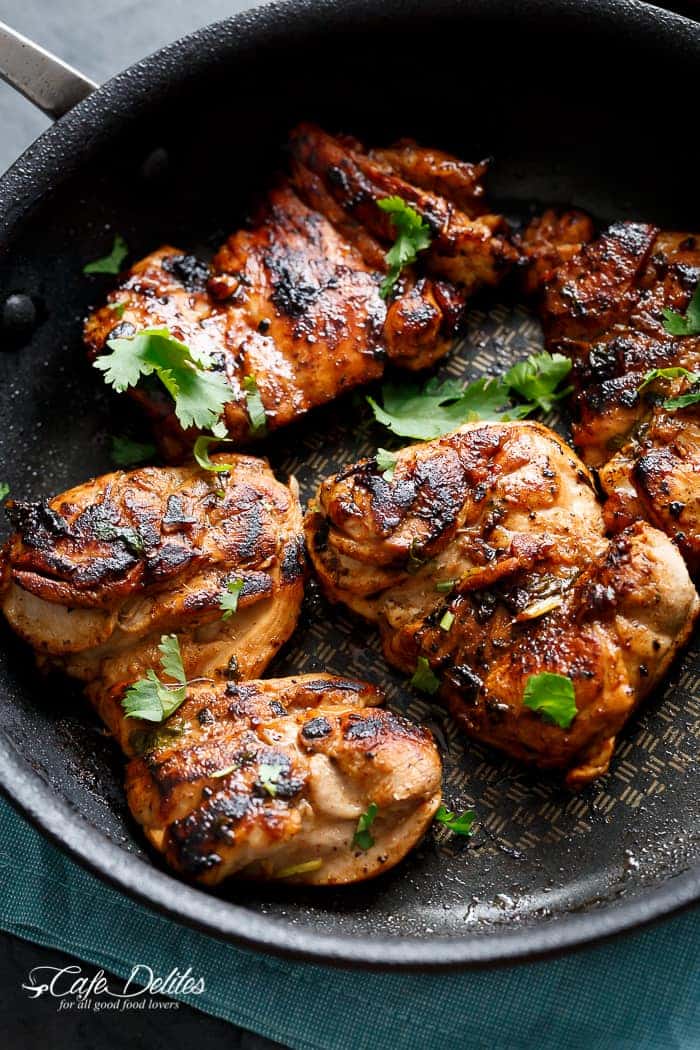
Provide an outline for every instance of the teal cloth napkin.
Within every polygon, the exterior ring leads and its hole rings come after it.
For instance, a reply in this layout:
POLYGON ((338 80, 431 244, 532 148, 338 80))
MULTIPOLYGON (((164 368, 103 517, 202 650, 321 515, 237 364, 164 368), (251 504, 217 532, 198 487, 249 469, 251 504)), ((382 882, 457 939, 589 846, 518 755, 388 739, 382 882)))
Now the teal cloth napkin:
MULTIPOLYGON (((72 862, 0 800, 0 927, 11 933, 44 946, 55 947, 126 979, 135 963, 148 964, 157 974, 166 975, 175 967, 205 978, 204 994, 180 996, 188 1004, 300 1050, 450 1050, 455 1047, 524 1050, 544 1048, 594 1050, 665 1050, 700 1047, 700 910, 678 916, 657 927, 559 959, 497 970, 436 975, 374 974, 335 970, 262 956, 232 946, 180 926, 129 900, 72 862)), ((18 985, 28 976, 18 974, 18 985)))

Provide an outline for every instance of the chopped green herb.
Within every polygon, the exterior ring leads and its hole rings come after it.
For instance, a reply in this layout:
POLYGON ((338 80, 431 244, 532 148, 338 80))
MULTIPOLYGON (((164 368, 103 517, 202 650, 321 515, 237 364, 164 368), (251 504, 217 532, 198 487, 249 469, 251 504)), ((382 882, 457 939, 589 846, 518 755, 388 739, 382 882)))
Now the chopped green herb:
POLYGON ((243 386, 245 391, 247 410, 250 422, 251 435, 255 436, 264 436, 267 429, 267 421, 266 414, 255 376, 250 375, 243 378, 243 386))
POLYGON ((439 624, 440 628, 446 632, 450 631, 455 619, 454 613, 448 610, 444 614, 439 624))
POLYGON ((229 463, 215 463, 210 459, 209 450, 212 444, 220 443, 221 439, 217 436, 200 435, 195 442, 193 450, 193 455, 196 461, 201 468, 207 471, 217 473, 224 473, 233 470, 233 465, 229 463))
POLYGON ((378 806, 372 801, 364 813, 359 817, 356 830, 353 838, 352 845, 366 851, 374 845, 374 840, 369 830, 371 827, 378 813, 378 806))
POLYGON ((122 706, 127 718, 138 718, 157 723, 162 722, 173 714, 185 700, 187 683, 177 635, 163 635, 159 646, 162 674, 175 681, 166 683, 160 680, 153 669, 149 669, 145 678, 137 681, 128 689, 122 701, 122 706))
POLYGON ((227 620, 237 611, 239 598, 244 587, 244 581, 242 578, 227 582, 226 589, 220 597, 219 603, 220 607, 223 611, 222 619, 227 620))
POLYGON ((108 304, 113 313, 116 315, 117 319, 122 319, 126 308, 126 303, 122 301, 123 302, 119 302, 108 304))
POLYGON ((503 381, 510 391, 520 396, 524 401, 545 412, 550 412, 556 402, 571 392, 573 388, 569 386, 559 390, 559 385, 570 373, 573 363, 566 357, 560 354, 551 354, 546 351, 529 356, 526 360, 516 363, 503 375, 503 381))
POLYGON ((403 268, 416 261, 417 253, 428 248, 431 242, 431 233, 429 227, 418 213, 399 196, 393 196, 378 201, 378 206, 390 216, 396 235, 394 244, 384 257, 389 269, 380 287, 380 295, 385 299, 389 297, 403 268))
POLYGON ((222 778, 229 775, 234 772, 239 768, 239 764, 234 764, 229 766, 208 775, 212 779, 217 779, 222 778))
POLYGON ((10 492, 10 487, 8 483, 4 482, 0 482, 0 502, 6 499, 10 492))
POLYGON ((378 468, 382 473, 384 480, 388 481, 392 480, 397 459, 397 454, 379 447, 375 456, 378 468))
POLYGON ((123 542, 132 553, 136 555, 141 555, 144 551, 144 543, 142 537, 136 529, 117 526, 107 522, 97 522, 94 527, 95 536, 99 539, 106 542, 117 541, 123 542))
POLYGON ((440 823, 454 834, 466 837, 472 836, 473 828, 473 824, 477 814, 473 811, 466 811, 459 815, 448 810, 444 805, 440 805, 434 817, 435 822, 440 823))
POLYGON ((544 719, 564 729, 569 728, 578 712, 576 705, 573 682, 566 676, 555 673, 543 672, 529 677, 525 685, 523 703, 528 708, 539 713, 544 719))
POLYGON ((438 581, 435 586, 436 591, 440 593, 448 593, 453 590, 456 585, 458 581, 455 579, 448 579, 450 580, 438 581))
POLYGON ((700 334, 700 282, 699 282, 688 305, 685 314, 680 314, 667 308, 663 308, 664 322, 664 327, 667 333, 678 336, 684 336, 700 334))
POLYGON ((118 466, 135 466, 145 462, 155 456, 157 450, 153 444, 136 442, 126 437, 115 436, 111 437, 111 446, 110 453, 113 463, 118 466))
POLYGON ((142 376, 156 375, 173 398, 175 413, 183 428, 196 427, 201 430, 212 430, 219 421, 224 405, 231 400, 231 390, 223 375, 211 372, 212 362, 208 354, 200 350, 195 351, 172 336, 167 328, 145 329, 130 337, 120 337, 106 341, 111 353, 98 357, 93 366, 104 372, 104 381, 120 393, 137 384, 142 376))
POLYGON ((418 538, 414 537, 411 542, 409 549, 409 553, 406 568, 410 574, 416 574, 426 563, 428 559, 422 558, 420 553, 422 549, 421 544, 418 538))
POLYGON ((112 250, 109 254, 101 258, 95 260, 85 265, 83 269, 83 274, 108 274, 115 275, 119 273, 126 258, 129 252, 128 245, 122 236, 117 234, 114 239, 112 250))
POLYGON ((281 869, 273 876, 278 879, 284 879, 318 870, 323 866, 323 859, 315 859, 286 867, 281 869))
POLYGON ((268 763, 264 762, 260 764, 258 771, 258 779, 260 784, 269 795, 274 798, 277 792, 277 783, 279 776, 284 770, 285 767, 278 763, 268 763))
POLYGON ((411 679, 409 684, 420 691, 433 695, 438 689, 440 685, 440 680, 431 669, 427 659, 420 655, 417 660, 416 669, 411 679))

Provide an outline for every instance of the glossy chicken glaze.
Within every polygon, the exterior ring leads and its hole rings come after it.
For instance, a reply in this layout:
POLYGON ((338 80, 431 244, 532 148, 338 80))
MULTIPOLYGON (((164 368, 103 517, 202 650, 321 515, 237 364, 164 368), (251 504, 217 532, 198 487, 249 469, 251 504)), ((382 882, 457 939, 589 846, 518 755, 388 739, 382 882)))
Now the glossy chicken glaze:
MULTIPOLYGON (((173 336, 212 355, 214 369, 224 373, 232 391, 224 415, 228 433, 239 444, 252 439, 243 380, 255 376, 270 431, 286 425, 313 408, 381 375, 387 358, 403 368, 423 369, 448 352, 460 325, 467 297, 483 286, 499 284, 517 258, 503 217, 483 214, 483 164, 476 166, 409 144, 367 155, 358 143, 330 136, 307 124, 291 134, 292 175, 270 192, 251 227, 233 234, 208 264, 173 247, 162 247, 133 266, 103 307, 86 320, 85 338, 91 357, 102 353, 109 338, 132 335, 147 327, 167 327, 173 336), (414 266, 406 268, 387 302, 379 293, 387 269, 385 255, 397 236, 388 216, 378 207, 378 201, 396 194, 412 206, 430 227, 433 241, 414 266), (113 309, 118 303, 123 312, 118 322, 113 309)), ((167 458, 179 459, 190 445, 192 435, 183 435, 167 396, 149 385, 131 391, 153 419, 158 440, 167 458)))
POLYGON ((676 547, 660 531, 640 523, 608 541, 590 473, 557 435, 538 423, 471 423, 440 439, 400 450, 392 478, 385 479, 375 460, 365 460, 322 483, 306 517, 307 548, 327 594, 379 625, 386 659, 410 675, 424 656, 440 678, 440 693, 462 726, 472 735, 544 768, 562 768, 571 787, 581 786, 607 770, 617 735, 630 713, 660 678, 689 634, 698 611, 698 598, 676 547), (526 679, 544 671, 568 676, 574 685, 578 714, 566 731, 522 704, 526 679))

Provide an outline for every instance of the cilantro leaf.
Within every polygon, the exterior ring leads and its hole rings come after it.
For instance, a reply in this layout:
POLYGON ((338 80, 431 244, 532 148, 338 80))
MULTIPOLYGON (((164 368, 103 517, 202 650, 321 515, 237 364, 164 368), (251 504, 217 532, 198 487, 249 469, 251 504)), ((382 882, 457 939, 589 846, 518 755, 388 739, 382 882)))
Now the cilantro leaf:
POLYGON ((265 409, 262 400, 257 384, 256 377, 251 374, 243 378, 243 386, 245 391, 247 410, 250 422, 250 427, 252 436, 264 436, 267 429, 267 421, 265 409))
POLYGON ((434 821, 441 824, 454 834, 466 837, 470 837, 473 832, 473 823, 476 817, 476 812, 469 810, 459 815, 448 810, 444 805, 440 805, 434 816, 434 821))
POLYGON ((271 762, 262 762, 258 769, 258 780, 263 789, 272 797, 276 797, 277 789, 277 780, 285 768, 282 764, 271 762))
POLYGON ((6 499, 10 492, 10 487, 8 483, 4 482, 0 482, 0 502, 6 499))
POLYGON ((376 803, 372 802, 364 813, 359 817, 356 830, 352 841, 352 845, 366 851, 374 845, 374 839, 370 833, 370 829, 378 813, 378 807, 376 803))
POLYGON ((557 389, 559 385, 570 373, 573 363, 561 354, 551 354, 545 351, 540 353, 531 355, 525 360, 514 364, 503 376, 503 382, 509 389, 544 412, 550 412, 554 403, 570 393, 573 388, 557 389))
POLYGON ((382 472, 383 480, 390 481, 393 477, 394 471, 397 460, 397 454, 382 448, 378 448, 375 457, 378 469, 382 472))
POLYGON ((399 196, 393 196, 377 201, 379 208, 391 216, 391 221, 396 233, 396 239, 391 249, 386 253, 385 258, 389 270, 380 287, 380 296, 385 299, 390 295, 403 268, 415 262, 418 252, 427 249, 431 242, 431 232, 429 227, 418 213, 399 196))
POLYGON ((195 351, 172 336, 167 328, 143 330, 130 337, 117 338, 106 341, 111 353, 98 357, 93 365, 104 373, 104 380, 119 393, 137 384, 142 376, 156 375, 171 395, 175 403, 175 414, 185 430, 192 426, 202 430, 211 430, 218 422, 225 404, 231 400, 231 390, 223 374, 209 372, 212 362, 208 355, 199 349, 195 351))
POLYGON ((195 442, 193 450, 193 455, 196 461, 201 468, 207 471, 217 473, 228 472, 233 469, 233 465, 228 463, 215 463, 210 459, 209 450, 212 444, 220 443, 221 439, 217 436, 200 435, 195 442))
POLYGON ((523 701, 524 706, 539 713, 545 720, 567 730, 578 713, 575 700, 575 693, 572 681, 566 676, 555 673, 543 672, 529 677, 525 685, 523 701))
POLYGON ((127 437, 117 436, 112 436, 110 453, 113 463, 118 466, 135 466, 145 462, 156 454, 156 449, 153 444, 136 442, 127 437))
POLYGON ((397 435, 422 440, 429 440, 448 432, 468 421, 486 418, 504 418, 504 407, 507 403, 507 391, 499 379, 481 378, 463 388, 459 383, 452 380, 441 381, 432 377, 423 388, 414 383, 385 383, 382 388, 383 407, 370 396, 366 397, 376 419, 397 435))
POLYGON ((680 314, 668 308, 663 308, 664 322, 664 328, 670 335, 684 336, 700 334, 700 282, 699 282, 688 305, 685 314, 680 314))
POLYGON ((417 659, 416 669, 409 683, 413 687, 421 691, 431 695, 436 693, 440 685, 440 680, 434 673, 431 668, 427 659, 423 656, 419 656, 417 659))
POLYGON ((162 722, 173 714, 185 700, 187 683, 181 656, 179 642, 176 635, 163 635, 160 642, 161 666, 163 674, 174 680, 177 686, 161 681, 152 668, 148 670, 145 678, 137 681, 128 689, 122 701, 125 717, 138 718, 153 722, 162 722))
POLYGON ((127 527, 121 527, 105 521, 98 521, 94 526, 94 533, 97 538, 106 542, 109 542, 117 540, 123 542, 128 549, 135 555, 141 555, 144 551, 144 543, 140 534, 136 529, 127 527))
POLYGON ((236 579, 227 583, 226 589, 221 595, 219 601, 219 605, 223 612, 222 619, 227 620, 237 611, 239 598, 244 586, 244 579, 236 579))
MULTIPOLYGON (((697 387, 700 383, 700 375, 680 366, 672 366, 670 367, 653 369, 647 373, 637 390, 639 394, 649 385, 660 379, 686 378, 692 385, 697 387)), ((670 411, 687 407, 700 402, 700 388, 680 395, 666 399, 663 403, 663 407, 670 411)))
POLYGON ((83 274, 105 274, 116 275, 121 271, 123 263, 129 252, 128 245, 122 236, 117 234, 114 239, 112 250, 108 255, 90 262, 83 267, 83 274))

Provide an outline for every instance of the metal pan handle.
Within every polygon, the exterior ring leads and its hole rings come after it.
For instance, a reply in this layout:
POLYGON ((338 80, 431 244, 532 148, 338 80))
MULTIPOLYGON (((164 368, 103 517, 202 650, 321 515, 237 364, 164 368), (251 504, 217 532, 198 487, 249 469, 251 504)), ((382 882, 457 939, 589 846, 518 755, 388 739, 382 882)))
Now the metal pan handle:
POLYGON ((56 120, 96 89, 98 85, 41 47, 0 22, 0 78, 20 92, 48 116, 56 120))

